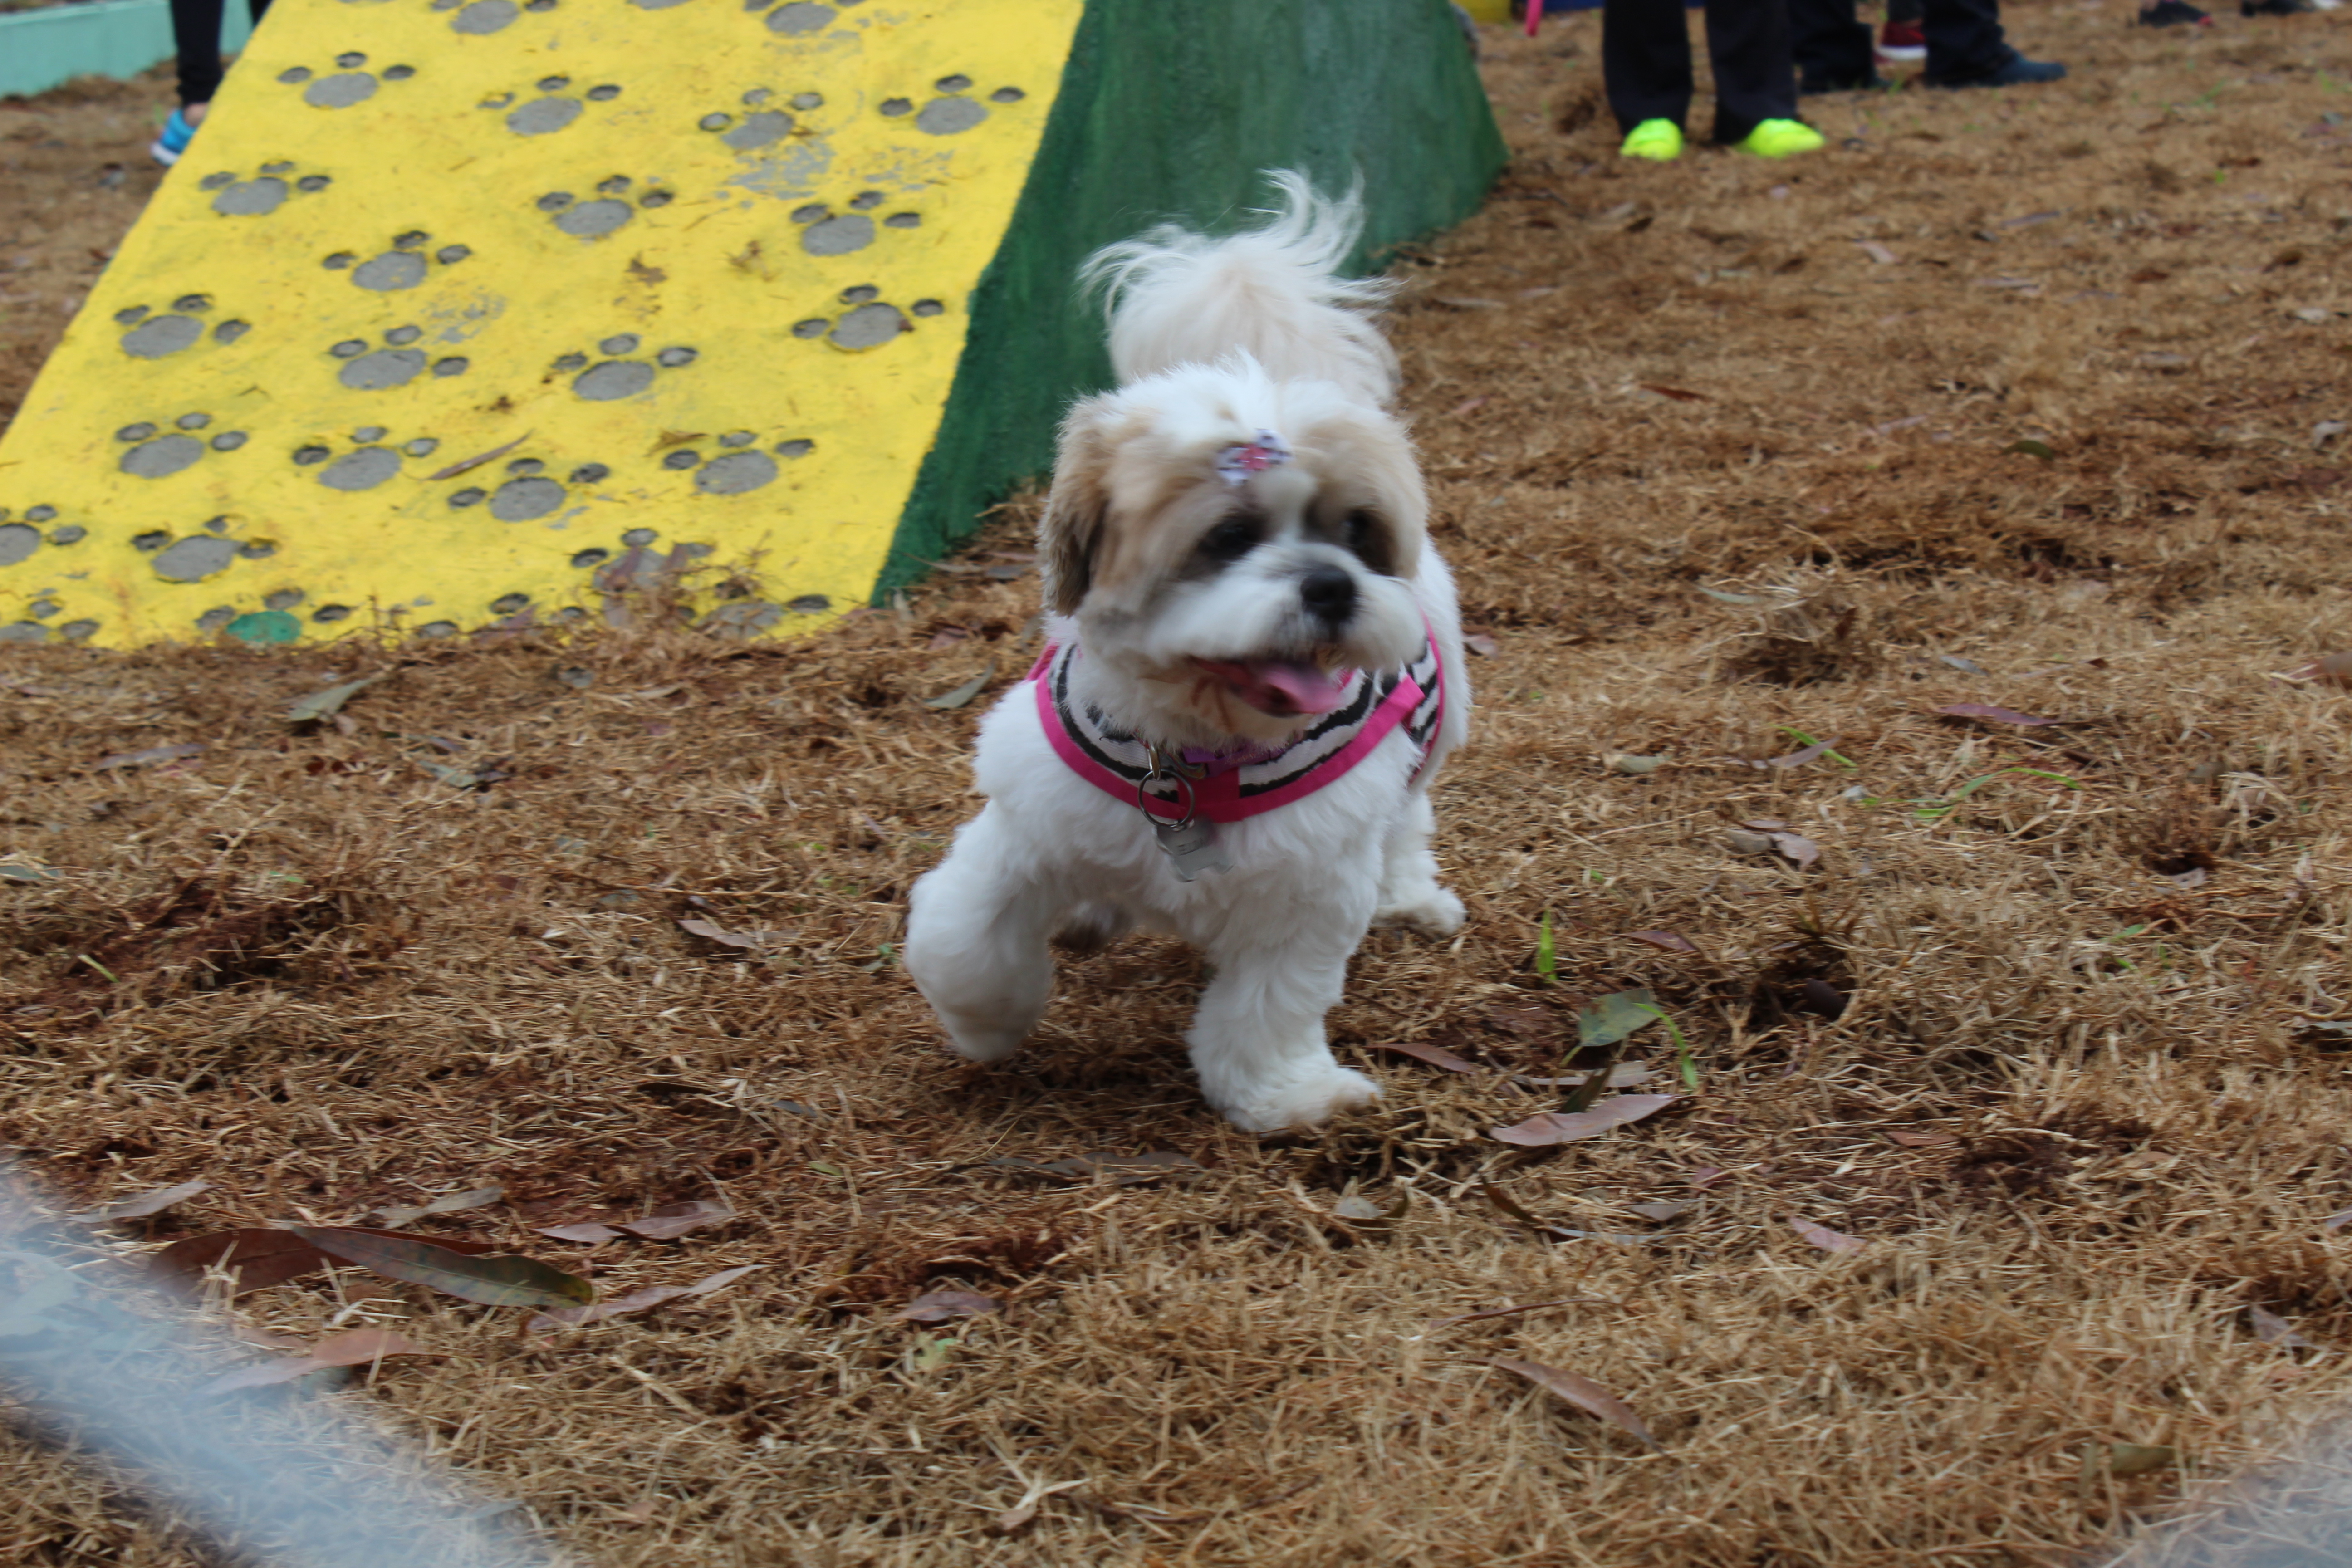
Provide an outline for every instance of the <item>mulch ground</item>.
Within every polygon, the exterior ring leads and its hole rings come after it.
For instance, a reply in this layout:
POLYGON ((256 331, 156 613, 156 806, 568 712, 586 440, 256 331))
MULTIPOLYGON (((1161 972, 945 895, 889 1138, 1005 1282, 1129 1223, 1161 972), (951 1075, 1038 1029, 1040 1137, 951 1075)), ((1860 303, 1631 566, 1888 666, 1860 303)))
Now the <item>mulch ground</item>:
MULTIPOLYGON (((1780 165, 1705 152, 1669 168, 1620 163, 1599 93, 1596 17, 1487 38, 1486 74, 1517 158, 1480 216, 1404 254, 1394 330, 1446 551, 1482 645, 1473 744, 1439 783, 1440 856, 1471 917, 1458 940, 1370 937, 1331 1033, 1386 1099, 1315 1137, 1255 1141, 1205 1110, 1181 1056, 1197 960, 1157 940, 1072 962, 1040 1037, 1001 1068, 954 1060, 895 961, 906 890, 971 810, 965 756, 980 711, 1034 656, 1025 504, 1009 506, 949 573, 802 646, 713 644, 638 601, 625 628, 282 650, 11 648, 0 663, 0 1138, 73 1207, 201 1178, 211 1189, 121 1231, 142 1245, 271 1222, 334 1224, 497 1184, 498 1202, 405 1221, 415 1233, 499 1244, 624 1293, 759 1265, 721 1289, 561 1331, 351 1268, 213 1301, 215 1315, 303 1339, 373 1321, 437 1354, 386 1361, 348 1393, 596 1563, 1820 1565, 2074 1563, 2134 1536, 2142 1563, 2263 1562, 2264 1542, 2339 1528, 2240 1494, 2345 1394, 2352 1131, 2350 690, 2310 668, 2352 642, 2346 569, 2352 37, 2332 15, 2152 33, 2117 5, 2011 6, 2018 41, 2075 72, 2051 89, 1809 100, 1832 149, 1780 165), (1526 1152, 1489 1131, 1560 1105, 1583 1006, 1644 987, 1666 1015, 1624 1057, 1672 1105, 1601 1137, 1526 1152), (732 1212, 669 1240, 561 1241, 541 1232, 700 1200, 732 1212), (900 1312, 943 1289, 987 1297, 994 1310, 926 1323, 900 1312), (1579 1406, 1502 1363, 1573 1373, 1612 1394, 1579 1406), (289 721, 298 699, 371 676, 334 718, 289 721), (925 706, 982 675, 981 701, 925 706)), ((0 107, 9 201, 53 204, 8 244, 10 405, 149 176, 126 153, 153 85, 0 107)), ((185 1564, 195 1550, 107 1479, 16 1437, 0 1447, 17 1561, 185 1564)))

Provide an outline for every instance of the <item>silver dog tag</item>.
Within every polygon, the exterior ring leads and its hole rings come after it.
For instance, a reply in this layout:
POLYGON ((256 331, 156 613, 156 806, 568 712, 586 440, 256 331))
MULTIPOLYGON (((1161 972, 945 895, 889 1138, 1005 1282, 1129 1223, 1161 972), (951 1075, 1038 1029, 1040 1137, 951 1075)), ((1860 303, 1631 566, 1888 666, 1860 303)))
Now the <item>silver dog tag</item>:
POLYGON ((1153 826, 1158 847, 1169 856, 1171 868, 1180 879, 1190 884, 1204 872, 1223 872, 1234 868, 1219 843, 1214 822, 1198 817, 1181 825, 1159 821, 1153 826))

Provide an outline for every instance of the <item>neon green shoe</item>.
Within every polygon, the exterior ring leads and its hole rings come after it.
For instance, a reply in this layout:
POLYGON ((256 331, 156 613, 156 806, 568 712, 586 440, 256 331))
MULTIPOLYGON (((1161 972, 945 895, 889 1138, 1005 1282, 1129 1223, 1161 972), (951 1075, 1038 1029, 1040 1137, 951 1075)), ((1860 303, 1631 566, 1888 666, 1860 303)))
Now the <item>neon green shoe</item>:
POLYGON ((1799 121, 1789 120, 1769 120, 1759 123, 1747 137, 1735 144, 1737 149, 1768 158, 1778 159, 1819 150, 1826 144, 1826 140, 1820 132, 1799 121))
POLYGON ((1621 155, 1663 162, 1677 160, 1685 148, 1682 130, 1672 121, 1664 119, 1653 119, 1640 123, 1627 135, 1621 147, 1621 155))

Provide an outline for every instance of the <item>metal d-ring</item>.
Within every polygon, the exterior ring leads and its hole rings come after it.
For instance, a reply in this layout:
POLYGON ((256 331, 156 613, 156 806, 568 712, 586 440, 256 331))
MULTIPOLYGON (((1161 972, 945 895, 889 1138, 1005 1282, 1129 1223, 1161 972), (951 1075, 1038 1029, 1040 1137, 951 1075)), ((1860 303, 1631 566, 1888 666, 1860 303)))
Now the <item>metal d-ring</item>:
POLYGON ((1182 813, 1181 819, 1165 826, 1171 831, 1180 831, 1192 825, 1197 808, 1197 795, 1192 783, 1181 773, 1163 767, 1156 748, 1146 744, 1148 772, 1136 784, 1137 808, 1157 830, 1164 821, 1151 810, 1146 790, 1156 780, 1171 780, 1179 789, 1182 813))

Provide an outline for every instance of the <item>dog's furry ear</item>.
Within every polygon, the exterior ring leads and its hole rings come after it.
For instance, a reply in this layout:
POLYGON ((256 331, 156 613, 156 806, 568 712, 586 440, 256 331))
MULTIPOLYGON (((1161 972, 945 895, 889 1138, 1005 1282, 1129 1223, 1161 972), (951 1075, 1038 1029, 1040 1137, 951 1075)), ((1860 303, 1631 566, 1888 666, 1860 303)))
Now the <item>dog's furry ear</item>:
POLYGON ((1092 584, 1094 557, 1100 543, 1109 508, 1108 474, 1112 447, 1108 432, 1113 417, 1112 399, 1098 395, 1074 405, 1061 427, 1054 480, 1037 534, 1045 608, 1062 616, 1075 615, 1092 584))

